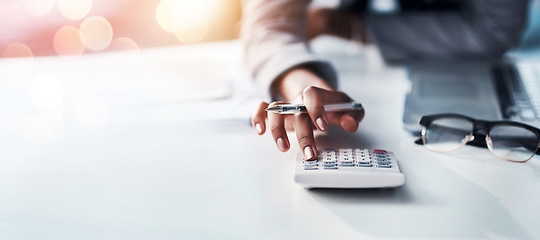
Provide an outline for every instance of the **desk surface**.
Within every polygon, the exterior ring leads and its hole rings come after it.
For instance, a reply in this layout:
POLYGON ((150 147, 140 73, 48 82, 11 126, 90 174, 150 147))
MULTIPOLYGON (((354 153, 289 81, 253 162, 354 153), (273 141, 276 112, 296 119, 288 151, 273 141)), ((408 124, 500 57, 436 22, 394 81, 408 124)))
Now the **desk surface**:
POLYGON ((97 54, 74 59, 36 58, 30 63, 25 60, 2 61, 0 87, 0 196, 0 235, 2 239, 355 239, 363 238, 386 239, 402 238, 539 239, 538 219, 540 215, 540 158, 520 165, 493 158, 487 150, 468 147, 451 154, 432 153, 413 143, 415 138, 403 130, 401 122, 404 96, 408 87, 404 68, 384 66, 373 48, 362 48, 333 39, 320 39, 313 48, 335 62, 341 77, 340 87, 366 107, 366 117, 355 134, 346 134, 334 129, 320 139, 352 143, 371 148, 384 148, 394 151, 406 178, 406 185, 396 189, 348 190, 307 190, 293 183, 293 162, 297 146, 293 141, 292 152, 279 153, 269 135, 258 136, 248 123, 250 107, 257 103, 258 95, 242 70, 240 43, 236 41, 185 47, 144 50, 139 54, 121 53, 97 54))

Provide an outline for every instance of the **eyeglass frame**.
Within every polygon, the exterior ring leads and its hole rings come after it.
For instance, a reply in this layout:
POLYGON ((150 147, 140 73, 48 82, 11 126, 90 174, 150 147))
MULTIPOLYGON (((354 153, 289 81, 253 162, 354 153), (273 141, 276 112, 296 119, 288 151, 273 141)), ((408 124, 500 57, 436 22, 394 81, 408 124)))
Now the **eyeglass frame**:
POLYGON ((424 115, 419 122, 423 127, 421 133, 421 142, 417 139, 416 143, 426 146, 429 150, 437 152, 449 152, 457 150, 466 145, 470 145, 478 147, 488 148, 492 154, 504 160, 521 163, 528 161, 536 155, 540 155, 540 129, 520 122, 505 120, 492 121, 476 119, 465 115, 454 113, 443 113, 439 114, 424 115), (536 148, 528 159, 520 161, 520 160, 509 159, 498 154, 493 150, 491 136, 490 138, 489 133, 494 126, 503 124, 501 125, 520 127, 528 130, 536 135, 537 145, 536 143, 536 148), (431 148, 426 142, 425 138, 427 127, 434 121, 438 119, 442 119, 445 118, 460 118, 472 122, 472 128, 470 133, 466 135, 467 141, 463 141, 459 146, 454 149, 448 150, 439 150, 431 148), (485 136, 483 141, 478 136, 482 136, 482 131, 485 136))

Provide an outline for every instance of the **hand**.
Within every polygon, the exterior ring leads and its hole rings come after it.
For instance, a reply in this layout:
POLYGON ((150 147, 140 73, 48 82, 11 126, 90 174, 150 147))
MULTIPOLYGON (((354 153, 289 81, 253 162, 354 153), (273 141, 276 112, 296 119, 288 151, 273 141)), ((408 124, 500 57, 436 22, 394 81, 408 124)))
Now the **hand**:
POLYGON ((308 160, 315 159, 318 153, 313 133, 316 129, 324 131, 328 128, 328 124, 336 125, 349 132, 354 132, 358 129, 358 124, 362 119, 364 115, 364 110, 351 112, 327 112, 323 109, 325 104, 354 101, 344 93, 336 90, 329 90, 313 86, 309 86, 304 89, 302 93, 292 102, 297 104, 304 103, 309 113, 302 113, 291 115, 287 114, 283 115, 275 113, 267 113, 266 107, 287 103, 285 102, 276 102, 270 103, 262 102, 252 116, 252 123, 259 135, 265 134, 266 128, 265 120, 268 120, 268 126, 275 142, 280 151, 285 152, 289 150, 290 144, 286 131, 294 128, 299 145, 303 152, 304 159, 308 160))

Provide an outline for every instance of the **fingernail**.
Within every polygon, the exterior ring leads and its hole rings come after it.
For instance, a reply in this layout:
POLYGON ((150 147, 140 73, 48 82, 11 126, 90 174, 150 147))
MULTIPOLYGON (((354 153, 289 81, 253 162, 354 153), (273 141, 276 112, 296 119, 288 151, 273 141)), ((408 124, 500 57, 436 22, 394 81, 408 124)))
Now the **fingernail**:
POLYGON ((262 127, 258 122, 255 126, 256 129, 259 134, 261 134, 263 131, 262 127))
POLYGON ((287 144, 283 138, 278 138, 276 142, 277 142, 278 149, 283 152, 285 152, 286 151, 288 147, 287 144))
POLYGON ((310 146, 306 146, 304 149, 304 157, 306 160, 310 160, 314 158, 314 155, 313 150, 310 146))
POLYGON ((327 125, 326 125, 325 121, 321 118, 318 118, 316 121, 317 124, 320 130, 324 130, 322 131, 326 130, 327 125))

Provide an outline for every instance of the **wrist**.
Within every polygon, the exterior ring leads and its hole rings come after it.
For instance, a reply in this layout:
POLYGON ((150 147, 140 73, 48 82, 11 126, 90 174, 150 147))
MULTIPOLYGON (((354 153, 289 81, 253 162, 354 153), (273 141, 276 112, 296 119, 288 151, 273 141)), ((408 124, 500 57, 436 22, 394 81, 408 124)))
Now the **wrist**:
POLYGON ((274 92, 278 93, 285 101, 292 102, 301 100, 304 89, 310 86, 314 86, 325 89, 330 90, 334 89, 323 79, 308 69, 302 67, 298 67, 300 68, 295 68, 287 72, 280 78, 276 81, 273 87, 274 92))
POLYGON ((350 28, 351 26, 351 39, 358 41, 362 43, 366 44, 371 42, 369 36, 368 37, 367 24, 365 14, 360 14, 362 15, 356 15, 351 19, 351 23, 350 28))
POLYGON ((352 20, 353 16, 350 12, 339 10, 333 10, 328 14, 327 19, 326 29, 325 29, 328 34, 347 39, 351 39, 353 33, 352 30, 352 20))

